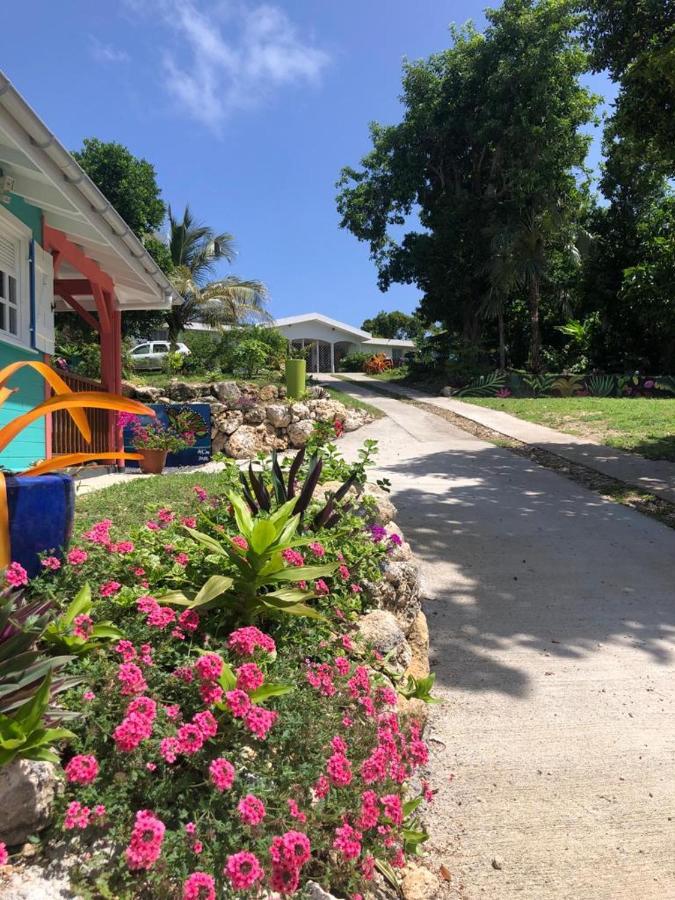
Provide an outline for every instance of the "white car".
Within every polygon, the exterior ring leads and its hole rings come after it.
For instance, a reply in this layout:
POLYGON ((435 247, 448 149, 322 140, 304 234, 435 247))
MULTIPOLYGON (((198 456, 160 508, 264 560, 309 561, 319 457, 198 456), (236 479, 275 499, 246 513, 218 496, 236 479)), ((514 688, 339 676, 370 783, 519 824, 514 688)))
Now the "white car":
MULTIPOLYGON (((167 356, 170 351, 170 343, 167 341, 153 341, 140 344, 133 348, 130 352, 132 362, 134 369, 161 369, 167 356)), ((189 348, 183 343, 178 343, 176 347, 176 352, 186 356, 191 354, 189 348)))

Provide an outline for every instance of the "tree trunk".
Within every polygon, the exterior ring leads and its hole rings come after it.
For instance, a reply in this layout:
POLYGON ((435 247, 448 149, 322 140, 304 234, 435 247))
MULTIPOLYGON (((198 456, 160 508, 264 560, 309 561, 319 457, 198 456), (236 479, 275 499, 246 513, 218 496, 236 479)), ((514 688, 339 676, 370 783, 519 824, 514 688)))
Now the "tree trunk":
POLYGON ((504 326, 503 307, 501 303, 500 304, 497 314, 499 343, 499 364, 501 372, 506 370, 506 356, 505 339, 504 326))
POLYGON ((175 352, 177 349, 178 338, 180 333, 180 328, 177 322, 172 320, 173 316, 169 314, 167 323, 168 327, 167 329, 168 333, 168 340, 170 344, 170 348, 171 352, 175 352))
POLYGON ((530 342, 529 365, 530 370, 534 373, 538 373, 542 370, 541 349, 540 306, 540 287, 539 278, 536 274, 529 279, 528 300, 530 319, 530 342))

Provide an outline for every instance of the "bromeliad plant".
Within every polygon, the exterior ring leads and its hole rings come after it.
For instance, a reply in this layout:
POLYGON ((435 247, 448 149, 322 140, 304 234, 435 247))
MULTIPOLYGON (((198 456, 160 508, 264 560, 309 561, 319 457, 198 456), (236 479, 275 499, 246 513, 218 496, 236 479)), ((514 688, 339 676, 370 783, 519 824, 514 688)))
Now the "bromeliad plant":
POLYGON ((165 603, 182 605, 203 610, 227 608, 247 622, 281 613, 318 619, 324 618, 306 602, 319 596, 313 589, 302 589, 296 585, 332 576, 338 567, 333 563, 313 566, 297 565, 300 555, 296 549, 310 544, 314 538, 297 536, 302 514, 296 511, 298 500, 293 497, 268 516, 255 518, 245 502, 237 494, 231 493, 229 497, 239 531, 236 537, 221 542, 209 535, 186 526, 185 530, 214 556, 234 566, 235 576, 212 575, 193 598, 187 598, 183 592, 171 592, 157 599, 165 603))
MULTIPOLYGON (((262 474, 255 473, 251 464, 249 464, 248 479, 242 471, 240 475, 243 495, 252 514, 257 515, 260 511, 271 512, 274 498, 278 504, 290 504, 295 498, 295 503, 291 507, 293 514, 300 517, 298 530, 302 530, 303 520, 320 480, 324 464, 322 459, 315 455, 310 459, 305 479, 298 491, 297 478, 307 453, 303 447, 296 455, 291 464, 287 478, 285 477, 278 460, 276 450, 272 454, 272 466, 271 470, 272 492, 268 488, 262 474)), ((339 505, 349 491, 358 481, 358 473, 355 469, 337 491, 330 496, 322 508, 312 517, 311 528, 316 531, 322 528, 332 528, 338 523, 342 515, 351 508, 351 503, 339 505)))

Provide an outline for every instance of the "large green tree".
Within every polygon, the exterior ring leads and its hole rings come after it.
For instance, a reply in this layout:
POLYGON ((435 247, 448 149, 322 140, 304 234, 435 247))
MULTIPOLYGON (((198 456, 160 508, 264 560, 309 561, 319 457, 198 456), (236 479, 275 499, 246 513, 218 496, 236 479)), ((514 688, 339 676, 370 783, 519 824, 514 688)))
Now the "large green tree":
POLYGON ((363 321, 362 328, 374 336, 389 339, 414 339, 422 335, 425 330, 424 325, 418 316, 406 314, 399 310, 387 311, 382 310, 373 317, 363 321))
POLYGON ((85 138, 81 149, 72 154, 81 166, 123 219, 140 239, 150 236, 160 229, 165 217, 166 210, 157 181, 154 167, 147 160, 135 156, 122 144, 115 142, 104 142, 96 138, 85 138))
POLYGON ((473 344, 484 336, 486 311, 502 315, 505 307, 498 297, 517 290, 526 293, 530 314, 530 364, 535 370, 541 367, 540 307, 543 281, 551 274, 551 254, 568 244, 567 233, 580 201, 575 177, 583 165, 589 141, 580 128, 592 119, 595 100, 578 82, 587 62, 575 35, 580 21, 567 0, 506 0, 499 9, 486 12, 489 24, 483 35, 470 26, 452 30, 452 47, 403 69, 403 122, 394 126, 371 125, 372 151, 362 160, 360 169, 344 168, 339 185, 338 205, 343 225, 369 244, 383 290, 392 282, 415 283, 422 291, 421 313, 429 321, 438 320, 473 344), (422 227, 405 231, 415 213, 422 227))
POLYGON ((667 162, 671 174, 675 173, 675 0, 580 0, 579 6, 584 13, 583 33, 591 53, 592 66, 597 71, 607 70, 620 89, 616 104, 616 122, 620 130, 642 144, 652 144, 667 162))

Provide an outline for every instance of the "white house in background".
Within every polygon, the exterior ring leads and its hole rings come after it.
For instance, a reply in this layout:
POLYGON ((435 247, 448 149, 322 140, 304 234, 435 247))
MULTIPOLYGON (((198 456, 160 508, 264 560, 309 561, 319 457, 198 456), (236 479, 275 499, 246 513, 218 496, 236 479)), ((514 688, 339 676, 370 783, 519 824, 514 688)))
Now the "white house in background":
POLYGON ((383 353, 397 363, 402 361, 406 353, 411 352, 416 348, 413 340, 375 338, 366 331, 317 313, 308 313, 300 315, 280 318, 270 323, 270 327, 276 328, 296 347, 302 348, 310 345, 311 349, 308 358, 308 371, 316 373, 323 372, 333 372, 337 370, 340 359, 351 353, 383 353))

